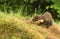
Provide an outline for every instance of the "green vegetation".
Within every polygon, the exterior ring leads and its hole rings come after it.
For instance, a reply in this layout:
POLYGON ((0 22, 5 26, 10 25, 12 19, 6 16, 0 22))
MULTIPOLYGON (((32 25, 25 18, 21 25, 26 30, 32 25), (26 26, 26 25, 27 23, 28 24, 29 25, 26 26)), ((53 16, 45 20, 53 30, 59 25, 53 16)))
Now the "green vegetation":
POLYGON ((10 11, 13 11, 15 13, 19 11, 20 9, 22 12, 21 14, 24 16, 31 16, 35 13, 40 14, 42 14, 46 11, 52 12, 51 13, 55 21, 58 20, 59 22, 60 18, 60 0, 0 0, 0 10, 6 12, 10 13, 10 11), (22 9, 23 10, 21 10, 21 9, 22 9))

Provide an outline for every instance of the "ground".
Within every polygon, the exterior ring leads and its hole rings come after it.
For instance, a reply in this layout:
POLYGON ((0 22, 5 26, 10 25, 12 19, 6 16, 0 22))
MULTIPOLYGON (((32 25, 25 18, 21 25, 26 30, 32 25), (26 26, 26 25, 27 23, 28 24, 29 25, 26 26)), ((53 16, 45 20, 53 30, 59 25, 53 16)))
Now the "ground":
POLYGON ((55 24, 54 24, 48 28, 47 28, 43 26, 39 26, 35 24, 30 23, 28 22, 29 20, 28 21, 24 18, 26 17, 22 17, 11 14, 6 15, 4 14, 0 14, 0 39, 60 39, 60 27, 56 27, 58 26, 55 24))

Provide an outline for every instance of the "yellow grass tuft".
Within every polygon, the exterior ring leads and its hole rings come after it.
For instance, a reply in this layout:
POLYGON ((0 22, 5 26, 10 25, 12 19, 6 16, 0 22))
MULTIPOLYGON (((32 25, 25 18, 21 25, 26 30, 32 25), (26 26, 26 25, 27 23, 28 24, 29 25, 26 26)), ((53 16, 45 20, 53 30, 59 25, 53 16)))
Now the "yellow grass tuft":
POLYGON ((60 39, 60 29, 55 25, 53 25, 48 28, 47 28, 43 26, 38 26, 34 24, 30 23, 30 20, 27 20, 23 17, 18 16, 13 14, 6 14, 0 13, 0 39, 60 39))

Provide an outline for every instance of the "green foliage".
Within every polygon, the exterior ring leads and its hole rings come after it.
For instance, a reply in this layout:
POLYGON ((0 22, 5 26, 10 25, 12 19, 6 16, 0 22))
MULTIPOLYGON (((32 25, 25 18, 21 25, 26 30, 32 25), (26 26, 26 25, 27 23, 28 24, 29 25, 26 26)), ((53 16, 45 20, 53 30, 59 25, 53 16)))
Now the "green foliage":
POLYGON ((50 7, 53 8, 54 8, 58 10, 57 13, 59 14, 58 17, 60 17, 60 0, 52 0, 54 3, 55 4, 50 7))
POLYGON ((31 16, 36 13, 37 14, 43 14, 41 13, 47 11, 51 12, 52 15, 54 19, 60 20, 60 0, 1 0, 0 3, 0 10, 2 11, 10 13, 8 12, 13 11, 14 13, 19 12, 19 9, 21 13, 19 14, 22 14, 24 16, 31 16), (54 15, 55 13, 55 17, 54 15), (21 9, 22 9, 22 10, 21 11, 21 9))
POLYGON ((32 3, 37 0, 23 0, 28 3, 28 2, 32 3))

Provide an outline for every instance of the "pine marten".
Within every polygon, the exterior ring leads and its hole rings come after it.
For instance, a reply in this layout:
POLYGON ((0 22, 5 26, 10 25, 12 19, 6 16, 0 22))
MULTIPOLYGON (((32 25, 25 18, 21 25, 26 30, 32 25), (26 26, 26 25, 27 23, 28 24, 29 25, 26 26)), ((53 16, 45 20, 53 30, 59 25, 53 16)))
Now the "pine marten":
POLYGON ((39 15, 35 15, 32 20, 32 21, 38 25, 44 24, 44 26, 45 24, 47 28, 52 25, 52 19, 53 19, 51 14, 47 11, 42 15, 41 16, 39 15))

